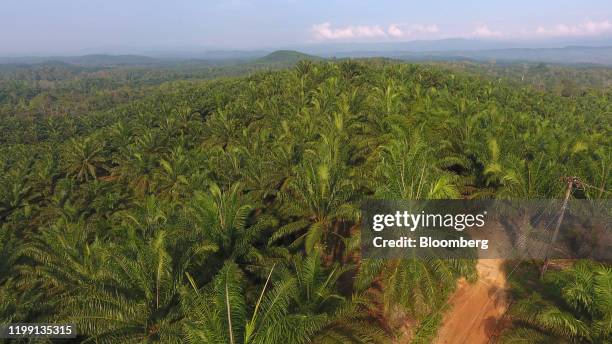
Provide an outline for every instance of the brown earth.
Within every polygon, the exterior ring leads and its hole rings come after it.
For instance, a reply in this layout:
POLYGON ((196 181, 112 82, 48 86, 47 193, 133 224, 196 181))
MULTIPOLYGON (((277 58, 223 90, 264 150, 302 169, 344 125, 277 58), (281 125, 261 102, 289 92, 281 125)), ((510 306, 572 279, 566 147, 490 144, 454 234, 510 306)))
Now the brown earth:
POLYGON ((444 316, 442 324, 434 343, 439 344, 484 344, 489 343, 491 338, 498 334, 499 330, 504 327, 504 315, 508 306, 505 275, 502 259, 479 259, 477 265, 478 279, 476 283, 470 284, 464 280, 459 280, 457 289, 449 300, 450 308, 444 316))

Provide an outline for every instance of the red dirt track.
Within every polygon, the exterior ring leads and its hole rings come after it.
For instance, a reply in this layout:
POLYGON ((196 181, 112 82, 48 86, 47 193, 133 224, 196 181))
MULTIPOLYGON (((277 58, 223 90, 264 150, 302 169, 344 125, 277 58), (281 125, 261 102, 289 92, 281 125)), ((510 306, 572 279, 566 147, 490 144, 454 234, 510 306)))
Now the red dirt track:
POLYGON ((501 322, 508 306, 506 288, 506 281, 502 259, 480 259, 477 264, 477 269, 479 278, 476 283, 470 284, 461 279, 457 289, 449 300, 450 307, 445 315, 440 329, 434 343, 439 344, 485 344, 490 342, 490 338, 495 335, 502 326, 501 322))

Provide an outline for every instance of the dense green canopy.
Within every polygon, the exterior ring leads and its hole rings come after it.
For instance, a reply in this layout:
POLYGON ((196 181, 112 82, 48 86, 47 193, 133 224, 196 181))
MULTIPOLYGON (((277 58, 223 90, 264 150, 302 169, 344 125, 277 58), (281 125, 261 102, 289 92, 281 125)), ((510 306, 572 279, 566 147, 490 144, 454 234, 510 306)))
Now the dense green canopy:
MULTIPOLYGON (((435 332, 435 321, 460 276, 475 280, 474 262, 447 260, 364 261, 359 260, 359 205, 364 198, 429 199, 494 197, 513 198, 559 198, 564 192, 558 177, 574 174, 589 184, 575 197, 606 198, 610 187, 612 90, 585 87, 583 92, 563 95, 443 67, 374 61, 301 62, 291 69, 258 72, 246 77, 171 82, 139 88, 130 96, 87 107, 81 115, 66 115, 58 107, 45 114, 23 114, 22 109, 0 119, 0 322, 76 322, 82 339, 93 342, 302 343, 371 343, 391 341, 408 318, 419 325, 413 340, 427 342, 435 332)), ((20 106, 12 102, 6 114, 20 106)))

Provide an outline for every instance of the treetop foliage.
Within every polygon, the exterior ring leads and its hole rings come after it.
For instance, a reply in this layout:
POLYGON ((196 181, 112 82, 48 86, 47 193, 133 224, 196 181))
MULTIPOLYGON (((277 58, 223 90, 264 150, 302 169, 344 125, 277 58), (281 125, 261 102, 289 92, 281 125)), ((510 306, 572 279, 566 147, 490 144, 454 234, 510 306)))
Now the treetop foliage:
MULTIPOLYGON (((303 61, 288 69, 259 72, 236 78, 178 81, 126 89, 125 97, 108 100, 117 89, 94 94, 102 103, 78 115, 64 113, 56 100, 44 100, 34 108, 54 107, 48 112, 23 116, 21 107, 28 98, 28 87, 16 82, 11 100, 0 102, 16 113, 0 121, 0 322, 76 322, 82 342, 313 343, 380 343, 397 338, 402 323, 410 319, 423 326, 436 317, 460 276, 475 280, 474 261, 447 260, 363 261, 359 259, 359 204, 366 197, 420 199, 477 198, 556 198, 564 192, 559 176, 577 175, 591 185, 574 197, 606 198, 610 189, 612 92, 594 88, 569 96, 436 66, 348 60, 328 62, 303 61)), ((585 311, 601 312, 573 293, 566 301, 585 311)), ((65 86, 76 94, 86 94, 74 86, 85 81, 78 79, 65 86)), ((604 338, 609 330, 597 321, 604 338)))

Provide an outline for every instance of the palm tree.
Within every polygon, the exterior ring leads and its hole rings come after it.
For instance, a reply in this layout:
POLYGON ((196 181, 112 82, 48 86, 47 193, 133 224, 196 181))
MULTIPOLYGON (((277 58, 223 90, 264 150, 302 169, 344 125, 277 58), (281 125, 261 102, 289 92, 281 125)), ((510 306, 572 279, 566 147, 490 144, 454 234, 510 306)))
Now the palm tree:
POLYGON ((12 275, 13 269, 21 254, 17 239, 14 232, 10 231, 7 225, 3 225, 0 229, 0 285, 4 284, 12 275))
POLYGON ((174 200, 178 199, 189 183, 187 176, 189 169, 189 162, 182 146, 178 146, 172 150, 167 160, 162 158, 159 163, 161 168, 155 174, 155 180, 156 188, 160 194, 165 195, 174 200))
POLYGON ((386 336, 371 323, 358 297, 345 298, 335 290, 339 278, 344 270, 337 265, 328 270, 323 267, 321 258, 317 253, 303 259, 297 258, 291 268, 285 269, 276 277, 270 272, 251 312, 244 297, 245 291, 243 285, 244 278, 238 267, 232 263, 226 263, 210 286, 200 290, 194 287, 197 294, 185 293, 185 310, 188 314, 185 326, 186 335, 190 342, 228 343, 381 343, 385 341, 386 336))
POLYGON ((32 318, 34 313, 42 311, 45 307, 46 302, 42 293, 34 288, 20 286, 19 263, 24 254, 23 243, 17 237, 14 230, 11 230, 8 225, 3 225, 0 229, 0 321, 3 323, 15 323, 25 321, 32 318))
POLYGON ((23 210, 20 215, 30 211, 31 206, 40 202, 42 196, 35 186, 32 180, 33 166, 36 155, 31 152, 27 153, 18 147, 17 150, 6 152, 10 154, 0 154, 0 224, 13 213, 23 210), (22 154, 28 158, 19 159, 15 160, 16 157, 22 154), (12 157, 11 152, 17 154, 12 157))
POLYGON ((512 307, 510 312, 514 326, 503 334, 502 339, 503 343, 609 343, 612 338, 612 269, 603 265, 587 261, 578 262, 570 269, 558 271, 549 271, 545 276, 544 285, 534 292, 530 286, 523 295, 512 307))
POLYGON ((392 319, 393 314, 405 314, 418 320, 423 320, 426 316, 438 311, 455 287, 457 278, 465 277, 470 281, 475 281, 477 277, 474 262, 467 259, 428 259, 421 258, 417 259, 369 260, 362 260, 356 280, 356 290, 365 292, 372 297, 377 305, 376 310, 383 318, 392 319))
POLYGON ((113 172, 114 175, 118 175, 120 179, 125 181, 131 188, 136 196, 142 197, 150 193, 153 188, 153 181, 156 169, 158 167, 159 161, 157 157, 153 154, 146 153, 137 151, 135 148, 129 147, 127 151, 123 153, 122 157, 116 160, 117 166, 113 172))
POLYGON ((72 139, 68 145, 64 158, 66 171, 68 175, 73 176, 79 181, 87 181, 91 178, 97 178, 99 174, 109 170, 109 167, 106 158, 103 156, 104 146, 97 142, 92 138, 88 138, 81 140, 72 139))
POLYGON ((296 283, 292 297, 294 308, 293 312, 308 319, 316 319, 321 321, 321 328, 313 335, 312 343, 376 343, 385 342, 389 340, 378 324, 371 317, 367 311, 371 305, 362 291, 353 289, 352 294, 347 296, 340 292, 342 287, 349 289, 342 278, 354 271, 354 267, 350 264, 342 264, 334 262, 328 266, 324 264, 322 254, 318 249, 306 256, 297 255, 293 259, 289 269, 281 272, 284 281, 294 279, 296 283))
POLYGON ((301 164, 296 170, 296 176, 290 181, 286 191, 283 195, 285 201, 284 206, 287 211, 287 216, 292 219, 296 219, 279 228, 270 238, 270 244, 285 237, 297 235, 297 238, 292 239, 292 247, 298 247, 303 245, 308 253, 312 252, 317 245, 327 245, 328 235, 333 233, 331 251, 339 241, 338 237, 341 224, 345 221, 355 220, 357 211, 351 203, 355 195, 355 188, 348 175, 348 170, 340 160, 338 143, 330 139, 325 138, 321 146, 327 148, 310 152, 317 155, 301 164))
POLYGON ((241 184, 233 184, 229 190, 223 191, 214 183, 208 192, 197 192, 185 210, 190 229, 186 237, 191 242, 206 242, 216 247, 215 252, 210 254, 209 259, 200 267, 207 272, 197 274, 204 277, 197 282, 208 282, 227 261, 239 263, 244 269, 254 272, 260 271, 262 266, 275 257, 285 256, 283 248, 268 248, 265 244, 265 234, 276 222, 268 216, 252 217, 254 208, 248 198, 243 194, 241 184))
MULTIPOLYGON (((193 243, 180 237, 167 239, 174 229, 169 222, 164 226, 151 226, 148 231, 142 230, 129 234, 121 245, 101 241, 82 223, 68 223, 60 220, 56 225, 41 234, 36 243, 26 249, 24 253, 35 262, 34 266, 22 266, 25 276, 32 277, 21 282, 30 286, 39 285, 43 287, 55 310, 49 313, 49 320, 75 323, 80 332, 97 342, 181 342, 181 316, 178 291, 193 258, 200 260, 199 255, 216 250, 205 243, 193 243), (140 236, 147 233, 147 237, 140 236)), ((159 224, 159 220, 151 220, 159 224)))
POLYGON ((288 315, 290 299, 294 286, 290 282, 284 283, 279 282, 273 287, 268 288, 272 271, 264 285, 251 316, 249 317, 243 284, 244 278, 240 270, 234 263, 228 262, 224 266, 209 287, 200 290, 194 286, 196 293, 184 292, 184 308, 187 315, 185 323, 185 331, 188 341, 194 343, 202 342, 223 344, 228 343, 285 343, 291 339, 291 343, 306 343, 318 327, 315 321, 303 317, 290 319, 288 315))
MULTIPOLYGON (((543 153, 533 159, 523 158, 513 155, 502 157, 496 140, 489 140, 490 158, 483 171, 487 185, 493 187, 495 191, 495 197, 501 199, 511 199, 526 200, 543 199, 554 197, 560 191, 558 180, 559 172, 555 172, 551 163, 546 161, 543 153)), ((525 248, 531 234, 531 226, 530 213, 523 207, 519 207, 518 213, 510 217, 519 219, 518 228, 516 235, 516 244, 520 251, 525 248)))
POLYGON ((22 264, 19 268, 24 277, 19 282, 21 288, 28 289, 35 289, 39 288, 44 291, 43 295, 53 309, 45 316, 46 320, 56 320, 67 315, 70 310, 64 303, 67 298, 72 297, 79 298, 80 288, 93 284, 100 272, 99 267, 104 264, 103 249, 99 241, 92 241, 89 232, 83 222, 70 222, 65 218, 60 218, 54 224, 38 235, 32 243, 24 247, 23 254, 31 260, 33 264, 22 264))
POLYGON ((455 178, 451 174, 443 172, 436 164, 436 157, 432 149, 416 133, 409 137, 404 130, 396 128, 394 137, 388 145, 383 146, 379 154, 376 173, 379 180, 377 186, 376 195, 380 198, 414 200, 419 199, 455 199, 461 196, 454 182, 455 178))
POLYGON ((38 194, 33 189, 33 187, 28 185, 26 180, 18 178, 1 178, 3 179, 0 183, 0 220, 7 218, 10 214, 19 209, 26 209, 30 203, 34 201, 38 198, 38 194))
POLYGON ((166 235, 164 231, 158 231, 153 238, 145 242, 136 241, 120 247, 107 246, 104 250, 104 264, 99 265, 97 274, 91 283, 80 285, 72 297, 65 299, 66 315, 64 319, 73 322, 96 342, 146 342, 181 343, 180 311, 178 291, 184 272, 181 265, 176 265, 166 246, 166 235))

